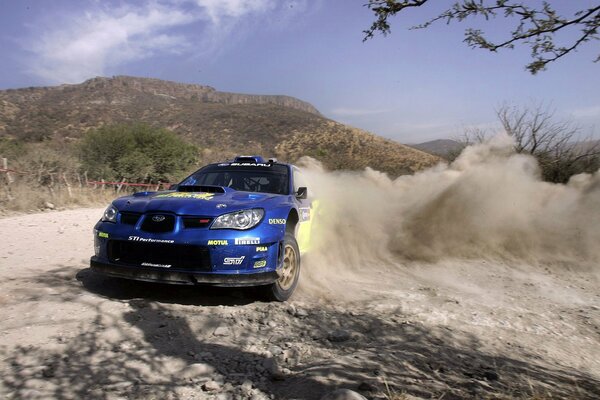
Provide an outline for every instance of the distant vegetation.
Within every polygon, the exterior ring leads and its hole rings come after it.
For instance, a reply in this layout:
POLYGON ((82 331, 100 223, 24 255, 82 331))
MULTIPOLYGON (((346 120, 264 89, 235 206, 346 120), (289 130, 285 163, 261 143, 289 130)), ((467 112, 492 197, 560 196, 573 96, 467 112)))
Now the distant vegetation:
POLYGON ((114 125, 100 128, 85 134, 79 146, 79 151, 82 171, 87 171, 92 178, 132 182, 171 182, 179 179, 196 164, 199 149, 196 146, 188 143, 175 134, 164 129, 154 128, 145 124, 135 124, 133 125, 114 125))

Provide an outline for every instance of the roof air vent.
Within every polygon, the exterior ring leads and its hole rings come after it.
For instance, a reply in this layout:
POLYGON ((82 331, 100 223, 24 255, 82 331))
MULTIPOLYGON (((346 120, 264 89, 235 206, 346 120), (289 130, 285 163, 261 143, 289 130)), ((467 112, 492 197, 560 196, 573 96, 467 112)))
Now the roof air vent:
POLYGON ((265 160, 260 156, 237 156, 234 161, 234 162, 241 163, 265 163, 265 160))

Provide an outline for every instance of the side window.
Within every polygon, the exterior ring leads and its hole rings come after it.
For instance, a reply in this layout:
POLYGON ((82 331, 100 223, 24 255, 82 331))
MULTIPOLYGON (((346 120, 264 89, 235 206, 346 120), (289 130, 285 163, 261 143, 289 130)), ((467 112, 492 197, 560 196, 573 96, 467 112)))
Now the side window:
POLYGON ((298 169, 294 168, 293 170, 294 184, 294 193, 298 192, 299 187, 307 187, 307 183, 304 176, 303 175, 298 169))

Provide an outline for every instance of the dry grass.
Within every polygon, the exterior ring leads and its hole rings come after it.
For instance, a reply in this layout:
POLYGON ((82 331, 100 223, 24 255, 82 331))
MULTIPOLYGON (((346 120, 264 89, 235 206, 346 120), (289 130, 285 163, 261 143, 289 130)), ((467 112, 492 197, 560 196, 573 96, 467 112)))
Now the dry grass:
MULTIPOLYGON (((53 208, 59 209, 80 207, 87 206, 100 206, 108 204, 111 200, 118 196, 115 190, 111 189, 100 189, 73 187, 70 190, 65 186, 46 187, 42 186, 33 186, 26 182, 16 182, 9 185, 2 181, 2 188, 0 191, 0 214, 9 215, 16 212, 35 212, 46 209, 53 208)), ((124 195, 123 191, 120 195, 124 195)))
POLYGON ((315 129, 296 133, 288 138, 284 138, 275 148, 276 155, 282 159, 294 161, 305 154, 321 161, 327 168, 332 169, 360 170, 369 167, 389 174, 393 177, 406 174, 410 174, 441 162, 441 158, 378 136, 374 135, 362 130, 354 128, 332 121, 326 121, 315 129))
MULTIPOLYGON (((545 389, 535 386, 530 382, 528 390, 523 391, 515 387, 507 393, 487 394, 481 395, 481 400, 550 400, 558 398, 545 389)), ((388 400, 417 400, 422 398, 420 397, 416 397, 403 390, 399 390, 398 387, 389 382, 384 377, 383 384, 379 389, 379 397, 388 400)), ((450 394, 450 391, 435 397, 431 397, 432 399, 443 400, 448 394, 452 399, 462 395, 456 393, 450 394)), ((463 393, 466 399, 471 397, 468 393, 463 393)))

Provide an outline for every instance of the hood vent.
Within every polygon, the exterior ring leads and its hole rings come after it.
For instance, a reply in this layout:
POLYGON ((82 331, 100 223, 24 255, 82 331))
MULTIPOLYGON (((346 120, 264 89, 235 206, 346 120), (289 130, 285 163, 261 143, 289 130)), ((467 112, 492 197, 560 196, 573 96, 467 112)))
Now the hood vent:
POLYGON ((225 193, 225 189, 224 188, 220 186, 198 185, 180 185, 177 189, 178 192, 192 192, 215 193, 225 193))

